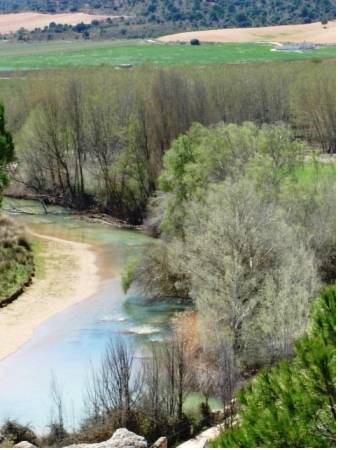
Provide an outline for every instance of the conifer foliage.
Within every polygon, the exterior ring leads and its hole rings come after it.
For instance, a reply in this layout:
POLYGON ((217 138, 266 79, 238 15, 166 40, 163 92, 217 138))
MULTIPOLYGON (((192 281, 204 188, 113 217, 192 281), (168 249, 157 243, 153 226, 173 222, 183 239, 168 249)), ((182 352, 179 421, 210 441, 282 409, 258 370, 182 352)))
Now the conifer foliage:
POLYGON ((296 343, 295 354, 291 362, 284 361, 272 368, 264 370, 240 392, 238 399, 240 407, 239 414, 239 424, 232 429, 223 433, 213 444, 214 447, 335 447, 336 411, 335 372, 336 332, 336 307, 335 288, 331 287, 323 291, 319 299, 314 302, 308 333, 296 343))

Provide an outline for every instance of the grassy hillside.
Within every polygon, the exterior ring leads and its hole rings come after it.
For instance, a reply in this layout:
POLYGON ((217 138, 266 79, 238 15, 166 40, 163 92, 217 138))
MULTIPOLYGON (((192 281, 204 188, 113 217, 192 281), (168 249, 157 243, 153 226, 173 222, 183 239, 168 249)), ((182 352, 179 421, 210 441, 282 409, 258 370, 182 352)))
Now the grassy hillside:
POLYGON ((0 70, 37 69, 45 68, 70 67, 92 65, 113 65, 128 64, 139 65, 148 63, 166 65, 184 64, 199 65, 256 62, 274 61, 322 59, 335 57, 335 47, 323 48, 301 52, 289 51, 274 51, 274 46, 267 44, 206 44, 199 46, 195 46, 175 44, 162 44, 154 45, 137 42, 130 43, 94 42, 61 42, 44 44, 40 43, 30 44, 0 44, 0 70))
MULTIPOLYGON (((295 43, 308 42, 327 45, 336 43, 336 21, 331 21, 326 24, 318 22, 307 24, 296 24, 261 27, 239 28, 227 28, 189 31, 159 37, 159 41, 164 42, 189 42, 193 39, 198 39, 202 42, 233 43, 260 43, 264 42, 295 43)), ((14 14, 17 18, 22 14, 14 14)))
POLYGON ((260 26, 277 24, 300 23, 309 23, 314 21, 331 19, 335 17, 335 2, 331 0, 281 0, 277 2, 273 0, 261 0, 257 1, 247 0, 240 1, 234 0, 216 0, 212 1, 204 0, 196 0, 192 1, 184 0, 121 0, 117 1, 113 0, 0 0, 0 11, 14 11, 31 10, 45 12, 51 12, 89 10, 96 12, 107 12, 117 14, 125 14, 132 17, 132 23, 136 25, 148 24, 160 28, 165 24, 171 24, 177 29, 183 30, 191 27, 195 28, 208 27, 237 27, 260 26))

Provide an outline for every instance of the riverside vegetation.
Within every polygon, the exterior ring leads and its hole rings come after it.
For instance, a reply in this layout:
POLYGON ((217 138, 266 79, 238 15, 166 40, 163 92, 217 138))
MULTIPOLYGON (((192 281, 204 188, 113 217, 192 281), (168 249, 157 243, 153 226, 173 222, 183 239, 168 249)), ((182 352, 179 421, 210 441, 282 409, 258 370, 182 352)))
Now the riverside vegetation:
POLYGON ((20 173, 12 174, 34 191, 54 198, 65 205, 80 208, 94 207, 134 224, 142 223, 146 215, 148 200, 157 187, 164 154, 174 140, 197 122, 207 126, 221 121, 240 124, 244 121, 251 121, 258 124, 282 122, 289 123, 297 136, 326 152, 335 150, 335 69, 333 65, 295 62, 247 65, 244 71, 242 66, 214 66, 196 70, 189 68, 157 69, 150 66, 123 72, 108 68, 90 68, 82 70, 44 72, 26 77, 0 81, 1 90, 0 97, 6 106, 8 125, 15 137, 18 157, 20 161, 20 173))
MULTIPOLYGON (((13 298, 23 287, 30 279, 33 273, 34 266, 31 248, 26 238, 23 230, 10 220, 4 217, 0 216, 0 307, 13 298)), ((14 161, 14 146, 11 134, 6 130, 5 125, 4 108, 0 104, 0 208, 1 206, 3 189, 8 185, 9 179, 7 171, 8 165, 14 161)))
MULTIPOLYGON (((335 70, 333 65, 295 62, 234 66, 206 67, 197 72, 189 68, 157 69, 147 66, 123 73, 109 68, 52 72, 0 81, 1 98, 6 107, 9 128, 13 134, 19 163, 8 167, 12 178, 11 194, 29 194, 78 209, 102 211, 134 224, 141 224, 157 238, 139 258, 130 260, 122 276, 124 289, 134 289, 151 302, 178 297, 194 308, 175 318, 170 341, 149 347, 141 363, 124 341, 108 343, 100 369, 91 373, 85 398, 86 416, 78 432, 70 433, 64 428, 62 396, 55 381, 52 388, 54 412, 49 435, 43 438, 31 437, 37 443, 52 446, 81 442, 96 442, 110 438, 112 430, 122 426, 145 436, 150 443, 161 435, 167 435, 171 446, 213 423, 209 402, 211 397, 219 398, 225 418, 225 432, 214 445, 245 446, 335 446, 334 360, 335 354, 334 289, 320 291, 335 280, 335 166, 331 163, 323 163, 316 155, 335 151, 335 70), (187 412, 185 402, 191 392, 198 392, 203 398, 198 415, 187 412), (233 401, 237 388, 244 389, 237 403, 233 401)), ((2 431, 8 442, 15 443, 22 439, 22 427, 10 421, 2 431)))

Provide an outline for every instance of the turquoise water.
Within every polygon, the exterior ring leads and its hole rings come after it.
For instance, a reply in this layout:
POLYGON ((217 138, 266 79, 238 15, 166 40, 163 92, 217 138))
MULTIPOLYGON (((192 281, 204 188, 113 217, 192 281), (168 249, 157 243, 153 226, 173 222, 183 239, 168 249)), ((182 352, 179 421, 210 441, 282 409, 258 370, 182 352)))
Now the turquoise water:
MULTIPOLYGON (((0 361, 0 421, 10 418, 29 424, 39 432, 45 431, 51 416, 51 382, 54 377, 61 389, 65 406, 66 426, 71 429, 78 425, 83 415, 83 400, 89 373, 91 367, 98 367, 107 343, 111 339, 124 339, 134 348, 136 357, 141 357, 146 347, 150 342, 163 340, 170 330, 170 318, 178 311, 185 307, 178 302, 165 302, 153 304, 144 304, 135 292, 127 296, 122 292, 119 274, 122 267, 128 257, 139 253, 151 242, 150 238, 136 231, 125 230, 106 225, 92 224, 77 218, 55 206, 48 215, 39 215, 15 214, 16 220, 24 223, 31 229, 40 233, 92 244, 95 248, 98 255, 98 263, 103 274, 103 279, 97 292, 89 298, 52 317, 37 328, 32 338, 15 353, 0 361)), ((6 200, 4 206, 6 210, 14 206, 27 212, 37 212, 40 206, 33 202, 6 200)))

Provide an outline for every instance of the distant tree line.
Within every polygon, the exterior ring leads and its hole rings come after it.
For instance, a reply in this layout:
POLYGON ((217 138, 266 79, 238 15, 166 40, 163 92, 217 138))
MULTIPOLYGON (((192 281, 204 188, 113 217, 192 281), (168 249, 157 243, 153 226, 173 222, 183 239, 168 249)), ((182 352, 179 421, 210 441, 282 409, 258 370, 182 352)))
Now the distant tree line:
POLYGON ((14 80, 2 82, 1 96, 7 107, 8 125, 14 134, 20 162, 15 178, 37 193, 48 195, 60 202, 76 208, 94 207, 135 224, 142 223, 147 213, 148 200, 159 187, 158 180, 162 167, 163 156, 177 137, 188 130, 195 121, 208 126, 218 122, 239 123, 250 120, 258 124, 282 122, 289 123, 296 135, 327 152, 335 150, 335 107, 334 98, 335 82, 334 67, 330 65, 310 63, 247 65, 245 71, 239 66, 209 67, 196 73, 190 68, 161 69, 143 68, 125 71, 108 68, 93 69, 86 72, 80 70, 70 73, 64 70, 45 76, 42 71, 38 80, 29 75, 25 80, 14 80))
POLYGON ((212 2, 205 0, 184 1, 174 0, 151 0, 150 2, 125 0, 116 1, 107 0, 0 0, 0 11, 7 12, 16 12, 26 10, 54 13, 59 12, 73 12, 82 10, 108 13, 116 15, 129 15, 125 30, 128 35, 130 27, 132 33, 147 35, 166 32, 200 28, 221 28, 261 26, 283 24, 308 23, 319 21, 326 22, 335 18, 335 2, 331 0, 300 0, 296 2, 289 0, 284 0, 277 2, 270 0, 251 1, 223 0, 216 0, 212 2))
MULTIPOLYGON (((105 20, 94 20, 90 23, 79 22, 75 25, 52 22, 42 28, 38 27, 29 31, 23 27, 10 35, 19 41, 35 41, 63 39, 78 39, 80 38, 87 39, 91 38, 96 39, 104 38, 105 39, 116 37, 116 33, 121 33, 123 36, 124 22, 123 17, 119 20, 114 19, 114 26, 112 19, 109 18, 105 20)), ((9 38, 5 33, 2 37, 9 38)))

